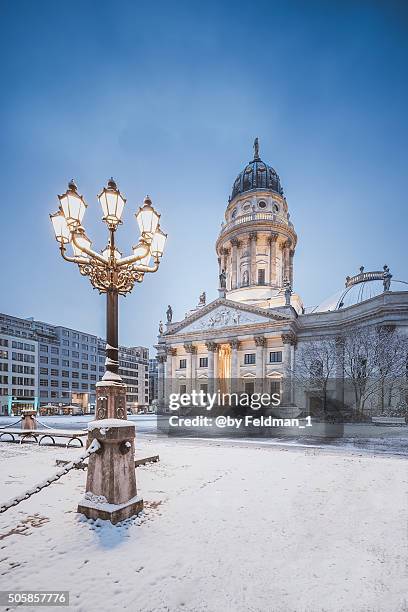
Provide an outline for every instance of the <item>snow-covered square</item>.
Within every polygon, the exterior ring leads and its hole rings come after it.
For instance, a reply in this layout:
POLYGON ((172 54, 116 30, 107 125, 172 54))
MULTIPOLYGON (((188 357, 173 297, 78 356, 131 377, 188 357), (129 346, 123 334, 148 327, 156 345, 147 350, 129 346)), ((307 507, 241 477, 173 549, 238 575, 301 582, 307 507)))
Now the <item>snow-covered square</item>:
MULTIPOLYGON (((69 590, 71 609, 80 612, 128 610, 133 612, 174 611, 248 612, 406 611, 408 479, 406 458, 347 450, 276 446, 261 442, 168 439, 147 434, 137 438, 137 457, 160 454, 160 461, 137 468, 138 488, 146 506, 142 515, 113 527, 109 522, 84 520, 75 510, 84 492, 86 473, 75 469, 59 481, 1 516, 0 547, 1 589, 69 590)), ((76 458, 81 450, 37 446, 28 442, 23 444, 0 443, 1 473, 1 501, 13 497, 54 472, 56 458, 76 458)))

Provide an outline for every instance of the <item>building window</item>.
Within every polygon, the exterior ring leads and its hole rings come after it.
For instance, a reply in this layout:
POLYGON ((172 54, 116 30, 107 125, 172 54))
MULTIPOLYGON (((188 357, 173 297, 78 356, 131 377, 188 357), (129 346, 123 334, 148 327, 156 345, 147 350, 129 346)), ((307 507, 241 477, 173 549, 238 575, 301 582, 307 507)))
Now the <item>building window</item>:
POLYGON ((59 348, 54 346, 52 346, 51 349, 51 353, 56 354, 58 354, 59 350, 59 348))
POLYGON ((273 380, 275 381, 271 381, 270 391, 270 395, 276 394, 280 396, 281 392, 281 384, 280 380, 273 380))
POLYGON ((54 365, 59 365, 59 359, 55 358, 51 358, 51 364, 54 365))
POLYGON ((0 346, 7 347, 8 347, 8 340, 6 339, 0 338, 0 346))
POLYGON ((265 269, 258 269, 258 285, 265 285, 265 269))
POLYGON ((270 357, 269 359, 270 363, 278 363, 282 362, 282 351, 274 351, 270 352, 270 357))
POLYGON ((264 209, 265 209, 267 205, 265 201, 260 201, 258 204, 259 208, 264 209))
POLYGON ((44 353, 48 352, 48 346, 43 344, 40 344, 40 351, 42 352, 46 352, 44 353))
POLYGON ((75 351, 72 351, 72 357, 75 358, 79 358, 79 352, 75 351))
POLYGON ((207 368, 208 366, 208 358, 206 357, 201 357, 199 360, 199 367, 207 368))
POLYGON ((180 359, 180 366, 179 364, 180 369, 185 369, 187 366, 187 360, 185 359, 180 359))
POLYGON ((62 355, 67 356, 69 356, 69 350, 67 349, 62 349, 62 355))
POLYGON ((8 359, 8 351, 4 350, 0 350, 0 359, 8 359))
POLYGON ((43 375, 48 375, 48 368, 45 368, 41 367, 40 370, 40 374, 43 375))
POLYGON ((47 387, 48 385, 48 380, 46 379, 40 379, 40 386, 43 387, 47 387))
POLYGON ((244 357, 244 364, 247 365, 251 365, 255 364, 255 360, 256 356, 255 353, 251 353, 249 354, 245 354, 244 357))
MULTIPOLYGON (((40 363, 43 364, 48 364, 48 357, 42 356, 40 356, 40 363)), ((1 353, 0 355, 1 357, 1 353)))
POLYGON ((186 385, 180 385, 180 394, 184 394, 186 393, 186 389, 187 389, 186 385))
POLYGON ((55 369, 51 369, 51 376, 59 376, 59 370, 55 369))

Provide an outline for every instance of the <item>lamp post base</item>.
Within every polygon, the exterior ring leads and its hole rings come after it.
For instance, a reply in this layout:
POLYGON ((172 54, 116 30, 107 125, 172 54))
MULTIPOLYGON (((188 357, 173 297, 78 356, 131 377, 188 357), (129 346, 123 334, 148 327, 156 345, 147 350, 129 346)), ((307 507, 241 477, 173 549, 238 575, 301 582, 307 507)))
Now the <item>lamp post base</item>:
POLYGON ((95 417, 97 420, 102 419, 127 419, 126 400, 126 386, 120 378, 116 381, 103 379, 96 384, 96 406, 95 417))
POLYGON ((124 504, 116 505, 101 501, 96 500, 90 496, 85 496, 78 506, 78 512, 90 519, 95 519, 108 520, 113 524, 117 523, 139 514, 143 509, 143 500, 137 496, 124 504))
POLYGON ((88 448, 94 439, 98 440, 100 448, 97 452, 90 455, 87 473, 86 492, 84 497, 78 505, 78 511, 89 518, 99 518, 116 523, 138 514, 143 510, 143 501, 137 494, 135 467, 135 450, 134 446, 135 432, 134 424, 124 419, 111 419, 95 420, 88 424, 88 448))

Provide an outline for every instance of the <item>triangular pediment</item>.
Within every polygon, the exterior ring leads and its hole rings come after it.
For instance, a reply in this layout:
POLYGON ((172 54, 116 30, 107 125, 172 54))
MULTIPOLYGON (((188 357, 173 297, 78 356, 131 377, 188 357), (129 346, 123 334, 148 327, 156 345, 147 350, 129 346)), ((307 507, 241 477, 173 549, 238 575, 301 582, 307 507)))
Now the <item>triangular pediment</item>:
POLYGON ((180 333, 188 333, 204 331, 209 331, 216 329, 232 328, 245 325, 269 323, 279 321, 287 321, 288 317, 282 314, 273 313, 260 308, 241 304, 230 300, 222 299, 217 299, 206 306, 199 309, 181 321, 170 326, 166 335, 172 335, 180 333))

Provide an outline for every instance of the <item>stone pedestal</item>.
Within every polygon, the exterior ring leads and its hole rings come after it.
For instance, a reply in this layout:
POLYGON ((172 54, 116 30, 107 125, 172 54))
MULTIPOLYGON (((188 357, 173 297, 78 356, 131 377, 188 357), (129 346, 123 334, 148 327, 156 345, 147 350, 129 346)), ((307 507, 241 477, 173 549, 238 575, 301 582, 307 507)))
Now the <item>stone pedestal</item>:
POLYGON ((33 430, 37 428, 37 423, 36 416, 37 412, 33 409, 34 410, 27 409, 29 410, 23 410, 22 413, 21 429, 26 430, 33 430))
POLYGON ((127 419, 126 402, 126 385, 122 381, 118 382, 108 381, 101 381, 96 384, 96 406, 95 417, 97 420, 102 419, 127 419))
MULTIPOLYGON (((109 418, 91 422, 88 426, 88 447, 95 438, 101 445, 101 449, 89 457, 85 497, 78 504, 78 512, 84 514, 87 518, 109 520, 115 524, 139 513, 143 510, 143 500, 137 496, 134 456, 135 425, 124 419, 109 418)), ((115 393, 110 397, 121 397, 115 393)))

